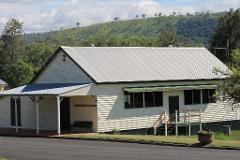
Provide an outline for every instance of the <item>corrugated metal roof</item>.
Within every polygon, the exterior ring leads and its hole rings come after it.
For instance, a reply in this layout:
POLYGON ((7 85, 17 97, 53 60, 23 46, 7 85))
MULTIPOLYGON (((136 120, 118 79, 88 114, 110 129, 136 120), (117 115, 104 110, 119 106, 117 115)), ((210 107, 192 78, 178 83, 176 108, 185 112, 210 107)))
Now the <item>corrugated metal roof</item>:
POLYGON ((172 47, 164 48, 136 47, 62 47, 63 50, 85 71, 98 83, 117 82, 147 81, 160 81, 183 80, 203 80, 225 78, 213 73, 214 68, 216 67, 222 70, 227 70, 227 66, 226 66, 205 48, 176 48, 172 47))
POLYGON ((6 85, 8 84, 4 81, 0 79, 0 85, 6 85))
POLYGON ((0 92, 0 96, 18 96, 29 95, 27 96, 34 95, 60 95, 67 92, 73 91, 73 90, 82 88, 91 85, 89 84, 29 84, 31 85, 26 85, 12 89, 5 91, 1 93, 0 92))

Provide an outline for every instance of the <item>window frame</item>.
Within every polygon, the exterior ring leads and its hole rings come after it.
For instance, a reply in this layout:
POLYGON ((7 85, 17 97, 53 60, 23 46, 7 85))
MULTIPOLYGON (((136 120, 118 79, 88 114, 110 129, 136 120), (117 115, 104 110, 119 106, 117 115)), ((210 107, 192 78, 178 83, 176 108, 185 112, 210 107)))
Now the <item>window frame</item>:
POLYGON ((146 108, 163 107, 163 92, 161 91, 144 92, 129 92, 125 91, 123 92, 124 96, 124 108, 127 109, 132 109, 136 108, 134 109, 146 108), (152 106, 150 105, 146 105, 146 102, 145 95, 146 97, 145 93, 152 93, 153 97, 153 101, 152 106), (142 104, 144 105, 140 106, 136 106, 135 95, 136 93, 139 94, 141 93, 142 95, 142 104), (162 105, 156 105, 156 98, 155 93, 161 93, 160 102, 161 102, 160 104, 162 105), (133 99, 132 105, 130 105, 132 100, 130 99, 133 99), (130 97, 132 96, 133 98, 130 97))
POLYGON ((155 106, 155 99, 154 92, 148 92, 144 92, 144 98, 145 106, 143 107, 147 108, 151 108, 155 106), (152 95, 151 94, 152 98, 153 101, 149 103, 152 103, 152 105, 147 105, 148 101, 147 103, 146 97, 146 93, 148 94, 151 93, 152 95))
POLYGON ((198 105, 203 104, 216 103, 216 97, 210 96, 210 92, 211 90, 212 92, 211 96, 212 94, 213 96, 216 92, 216 89, 193 89, 191 90, 184 90, 184 105, 188 105, 186 106, 193 105, 198 105), (196 97, 194 97, 195 95, 194 96, 194 91, 199 91, 198 96, 199 98, 198 102, 194 102, 194 101, 196 97), (191 94, 188 95, 192 96, 190 98, 188 97, 192 102, 190 103, 186 103, 186 97, 187 99, 186 94, 187 92, 191 94))
MULTIPOLYGON (((213 95, 216 94, 216 89, 205 89, 203 90, 207 91, 207 100, 206 102, 203 98, 202 104, 216 103, 216 97, 213 95), (210 91, 213 91, 211 94, 210 96, 210 91)), ((202 92, 202 98, 204 96, 202 92)))
POLYGON ((10 123, 12 127, 17 127, 15 126, 21 127, 22 125, 21 110, 21 100, 20 98, 14 99, 16 98, 10 98, 10 123), (17 120, 18 124, 16 126, 16 108, 17 110, 17 120))

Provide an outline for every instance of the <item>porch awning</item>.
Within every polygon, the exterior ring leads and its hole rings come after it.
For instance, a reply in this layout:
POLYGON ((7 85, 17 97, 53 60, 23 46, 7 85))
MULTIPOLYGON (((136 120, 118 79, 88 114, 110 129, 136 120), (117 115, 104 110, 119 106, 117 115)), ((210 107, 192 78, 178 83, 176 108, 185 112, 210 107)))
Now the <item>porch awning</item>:
POLYGON ((0 96, 55 96, 70 92, 75 90, 83 88, 92 85, 90 84, 28 84, 30 85, 26 85, 18 87, 13 89, 7 90, 3 92, 0 93, 0 96))
POLYGON ((186 85, 182 86, 184 85, 178 86, 163 86, 147 87, 142 87, 128 88, 124 88, 124 91, 129 92, 146 92, 163 91, 168 91, 179 90, 183 90, 200 89, 216 89, 217 87, 217 85, 212 85, 213 84, 209 85, 186 85))

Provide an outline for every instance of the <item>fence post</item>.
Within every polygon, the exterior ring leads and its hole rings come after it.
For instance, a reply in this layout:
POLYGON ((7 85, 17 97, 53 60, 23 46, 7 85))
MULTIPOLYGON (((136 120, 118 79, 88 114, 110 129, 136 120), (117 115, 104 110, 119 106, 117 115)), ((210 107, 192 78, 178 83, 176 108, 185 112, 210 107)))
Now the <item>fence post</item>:
POLYGON ((191 136, 191 123, 190 120, 191 122, 190 115, 190 111, 188 111, 188 118, 189 130, 189 136, 191 136))
POLYGON ((202 131, 202 112, 200 108, 199 113, 199 117, 200 125, 199 123, 200 127, 200 131, 202 131))
POLYGON ((238 120, 238 108, 234 109, 236 110, 236 120, 238 120))
POLYGON ((155 126, 154 127, 154 135, 158 134, 157 133, 157 130, 155 126))

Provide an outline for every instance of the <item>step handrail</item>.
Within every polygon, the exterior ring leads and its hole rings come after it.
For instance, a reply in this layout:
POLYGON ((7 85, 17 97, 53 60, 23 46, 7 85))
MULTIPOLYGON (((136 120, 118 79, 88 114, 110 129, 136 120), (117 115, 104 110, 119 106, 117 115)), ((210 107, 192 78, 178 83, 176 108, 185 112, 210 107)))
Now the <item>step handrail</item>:
POLYGON ((158 128, 162 123, 162 122, 166 117, 165 116, 165 112, 164 112, 160 113, 160 114, 158 118, 154 124, 153 125, 154 128, 158 128), (163 116, 164 116, 164 117, 163 118, 163 116))

